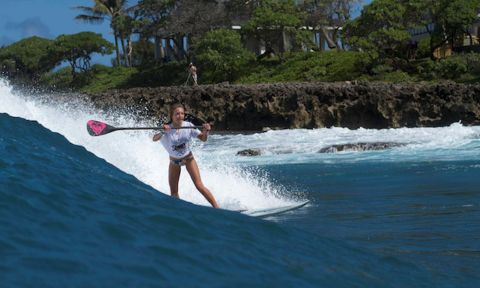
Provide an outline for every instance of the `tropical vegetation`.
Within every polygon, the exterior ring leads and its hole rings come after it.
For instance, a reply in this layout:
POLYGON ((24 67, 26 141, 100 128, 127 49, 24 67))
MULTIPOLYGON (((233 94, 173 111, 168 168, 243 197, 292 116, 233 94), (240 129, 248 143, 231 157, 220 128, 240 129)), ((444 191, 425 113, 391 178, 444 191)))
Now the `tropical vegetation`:
POLYGON ((0 69, 3 75, 14 81, 57 89, 79 89, 85 91, 98 91, 107 89, 146 86, 184 85, 188 76, 186 68, 189 62, 194 62, 198 68, 200 83, 247 83, 301 81, 343 81, 360 80, 399 81, 442 81, 446 79, 462 82, 476 82, 480 71, 479 40, 470 28, 479 20, 480 0, 375 0, 365 6, 357 17, 352 17, 362 0, 305 0, 300 2, 292 0, 141 0, 130 6, 127 0, 92 0, 92 5, 74 7, 80 12, 76 20, 94 24, 108 21, 115 43, 110 43, 100 35, 92 32, 83 32, 71 35, 61 35, 52 40, 34 36, 0 48, 0 69), (113 55, 112 66, 91 65, 92 54, 113 55), (325 45, 319 45, 315 38, 325 39, 325 45), (422 31, 422 37, 417 37, 418 31, 422 31), (264 46, 259 50, 258 42, 264 46))

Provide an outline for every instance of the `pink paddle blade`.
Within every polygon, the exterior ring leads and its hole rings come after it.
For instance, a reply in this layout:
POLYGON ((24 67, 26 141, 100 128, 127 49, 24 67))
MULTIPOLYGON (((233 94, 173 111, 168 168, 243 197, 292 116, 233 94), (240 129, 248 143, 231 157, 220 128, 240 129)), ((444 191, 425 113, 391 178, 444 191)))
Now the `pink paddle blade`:
POLYGON ((99 136, 108 133, 106 130, 106 129, 108 125, 102 122, 97 121, 93 120, 89 120, 87 123, 87 129, 88 133, 92 136, 99 136))

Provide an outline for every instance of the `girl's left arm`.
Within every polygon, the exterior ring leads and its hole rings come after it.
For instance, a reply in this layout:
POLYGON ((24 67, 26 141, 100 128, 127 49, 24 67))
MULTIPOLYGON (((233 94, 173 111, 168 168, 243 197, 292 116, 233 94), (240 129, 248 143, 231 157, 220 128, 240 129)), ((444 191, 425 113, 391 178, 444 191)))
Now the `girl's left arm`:
POLYGON ((209 133, 209 132, 211 129, 211 127, 209 123, 206 123, 201 126, 203 126, 202 131, 198 136, 198 139, 204 142, 207 140, 209 133))
POLYGON ((155 142, 160 140, 162 136, 162 132, 157 132, 159 133, 155 133, 153 136, 153 139, 151 139, 155 142))

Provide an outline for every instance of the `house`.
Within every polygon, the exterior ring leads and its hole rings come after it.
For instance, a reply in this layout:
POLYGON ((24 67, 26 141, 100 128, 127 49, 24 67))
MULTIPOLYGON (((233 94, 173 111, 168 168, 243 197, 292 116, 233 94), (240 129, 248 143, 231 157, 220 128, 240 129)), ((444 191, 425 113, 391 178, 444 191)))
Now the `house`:
MULTIPOLYGON (((155 59, 163 59, 164 61, 179 60, 186 59, 186 53, 189 47, 188 35, 184 34, 176 34, 162 30, 158 30, 154 40, 155 46, 155 59)), ((318 50, 322 51, 336 48, 339 44, 335 42, 333 35, 335 31, 342 28, 336 27, 321 27, 317 28, 309 27, 303 27, 311 32, 312 36, 312 40, 318 50)), ((276 34, 276 41, 272 45, 273 50, 281 53, 291 51, 293 47, 292 37, 288 32, 279 30, 274 32, 276 34)), ((260 55, 266 52, 266 46, 264 42, 258 40, 253 37, 245 37, 244 42, 245 48, 257 55, 260 55)), ((241 30, 241 25, 233 25, 230 29, 237 30, 241 30)))
MULTIPOLYGON (((184 33, 173 33, 164 29, 159 29, 155 36, 155 59, 161 59, 165 61, 178 60, 185 60, 187 56, 188 46, 189 42, 188 35, 184 33)), ((336 48, 340 43, 336 43, 334 35, 342 27, 304 27, 304 29, 311 31, 312 39, 318 50, 326 50, 336 48)), ((277 30, 272 29, 272 33, 276 33, 275 37, 276 41, 270 45, 273 51, 282 53, 293 50, 293 38, 291 34, 285 31, 277 30)), ((263 55, 266 51, 266 44, 251 36, 244 38, 244 44, 247 49, 257 55, 263 55)), ((231 19, 232 25, 230 28, 236 30, 241 30, 244 23, 250 19, 246 15, 238 15, 233 19, 231 19)), ((297 4, 301 4, 304 1, 297 1, 297 4)), ((224 3, 220 0, 220 4, 224 3)))

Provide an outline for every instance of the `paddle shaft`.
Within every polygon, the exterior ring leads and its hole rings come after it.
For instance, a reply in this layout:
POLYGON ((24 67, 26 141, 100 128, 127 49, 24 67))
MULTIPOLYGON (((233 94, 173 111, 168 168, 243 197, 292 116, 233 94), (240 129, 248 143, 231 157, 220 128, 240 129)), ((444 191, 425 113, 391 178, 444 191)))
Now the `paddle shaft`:
MULTIPOLYGON (((116 127, 111 130, 113 133, 113 131, 124 130, 165 130, 165 128, 161 127, 116 127)), ((176 128, 172 127, 171 129, 173 130, 178 129, 199 129, 204 128, 201 126, 193 126, 189 127, 182 127, 176 128)))
MULTIPOLYGON (((107 134, 115 131, 124 130, 166 130, 164 126, 148 127, 115 127, 99 121, 93 120, 89 120, 87 123, 87 129, 88 133, 92 136, 99 136, 107 134)), ((187 126, 183 127, 171 127, 172 130, 179 129, 202 129, 204 126, 187 126)))

